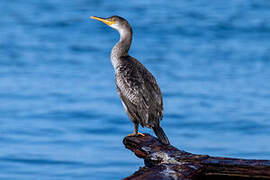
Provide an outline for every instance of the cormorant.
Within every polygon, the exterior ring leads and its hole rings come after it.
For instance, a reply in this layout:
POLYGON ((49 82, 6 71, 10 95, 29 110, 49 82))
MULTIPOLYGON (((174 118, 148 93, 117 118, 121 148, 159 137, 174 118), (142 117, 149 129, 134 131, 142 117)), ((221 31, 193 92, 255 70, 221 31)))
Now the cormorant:
POLYGON ((143 127, 145 126, 152 129, 163 144, 170 144, 168 139, 166 135, 160 125, 160 121, 163 117, 163 101, 161 92, 159 87, 153 75, 145 68, 143 64, 128 54, 132 40, 132 29, 127 20, 123 18, 118 16, 114 16, 107 18, 103 18, 92 16, 90 18, 100 21, 115 29, 119 32, 120 36, 120 40, 113 48, 111 52, 111 62, 113 66, 115 71, 116 83, 117 91, 121 99, 121 101, 129 118, 134 124, 134 133, 128 136, 139 135, 144 135, 138 132, 138 128, 139 124, 143 127))

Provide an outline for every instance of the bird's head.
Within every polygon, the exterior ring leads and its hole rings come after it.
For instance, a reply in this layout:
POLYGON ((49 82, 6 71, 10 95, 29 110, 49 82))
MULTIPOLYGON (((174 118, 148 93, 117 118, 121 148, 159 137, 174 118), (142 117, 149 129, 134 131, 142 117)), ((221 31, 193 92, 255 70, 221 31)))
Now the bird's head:
POLYGON ((121 35, 125 33, 128 30, 132 31, 131 30, 131 28, 127 20, 119 16, 113 16, 106 18, 102 18, 94 16, 89 17, 92 19, 94 19, 100 21, 117 30, 121 35))

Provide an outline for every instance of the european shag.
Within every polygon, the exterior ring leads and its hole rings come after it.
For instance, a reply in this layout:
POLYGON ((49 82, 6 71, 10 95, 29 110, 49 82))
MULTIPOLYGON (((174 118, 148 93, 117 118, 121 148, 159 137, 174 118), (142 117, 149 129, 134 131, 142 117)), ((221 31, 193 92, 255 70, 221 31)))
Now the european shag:
POLYGON ((160 125, 160 121, 162 120, 163 116, 163 103, 162 94, 160 89, 153 75, 146 69, 144 65, 134 58, 128 54, 132 40, 132 29, 127 20, 123 18, 118 16, 114 16, 107 18, 102 18, 91 16, 91 18, 102 22, 115 29, 119 32, 120 36, 120 40, 113 48, 111 52, 111 62, 113 66, 115 71, 116 83, 117 91, 121 99, 121 101, 129 118, 134 124, 134 132, 128 136, 141 135, 145 136, 138 132, 138 128, 139 124, 143 127, 147 127, 152 129, 159 139, 163 144, 170 144, 168 139, 166 135, 160 125))

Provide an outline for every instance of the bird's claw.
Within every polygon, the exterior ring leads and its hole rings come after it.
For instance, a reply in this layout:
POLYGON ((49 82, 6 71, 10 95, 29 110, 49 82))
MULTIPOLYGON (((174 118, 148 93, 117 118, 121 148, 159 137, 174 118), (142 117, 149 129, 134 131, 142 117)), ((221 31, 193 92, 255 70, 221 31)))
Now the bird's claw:
POLYGON ((140 135, 144 137, 145 135, 142 133, 137 133, 138 137, 140 135))
POLYGON ((128 134, 128 136, 143 136, 144 138, 145 135, 141 133, 137 132, 139 133, 135 133, 135 132, 131 134, 128 134))

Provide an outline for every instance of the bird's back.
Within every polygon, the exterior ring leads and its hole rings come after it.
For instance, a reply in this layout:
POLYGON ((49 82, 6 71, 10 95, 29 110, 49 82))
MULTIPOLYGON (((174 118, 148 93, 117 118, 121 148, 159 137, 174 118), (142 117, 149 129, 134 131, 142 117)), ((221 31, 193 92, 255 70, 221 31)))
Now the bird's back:
POLYGON ((160 120, 162 119, 163 113, 163 104, 162 95, 159 87, 154 77, 144 66, 144 65, 134 58, 130 56, 120 57, 118 66, 116 69, 116 81, 117 89, 122 101, 125 106, 127 112, 132 119, 142 125, 151 128, 155 126, 155 125, 159 125, 160 120))

